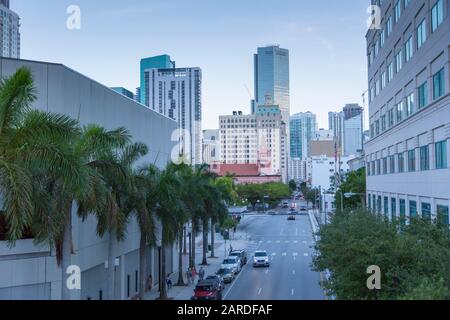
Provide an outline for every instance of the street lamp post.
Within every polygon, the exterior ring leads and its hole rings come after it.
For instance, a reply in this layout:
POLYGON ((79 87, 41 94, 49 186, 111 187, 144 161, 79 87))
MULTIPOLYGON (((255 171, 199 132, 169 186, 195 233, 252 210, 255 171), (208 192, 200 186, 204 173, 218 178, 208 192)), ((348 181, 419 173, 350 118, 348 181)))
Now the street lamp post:
POLYGON ((191 268, 193 267, 192 262, 192 234, 189 230, 188 234, 189 248, 189 267, 191 268))

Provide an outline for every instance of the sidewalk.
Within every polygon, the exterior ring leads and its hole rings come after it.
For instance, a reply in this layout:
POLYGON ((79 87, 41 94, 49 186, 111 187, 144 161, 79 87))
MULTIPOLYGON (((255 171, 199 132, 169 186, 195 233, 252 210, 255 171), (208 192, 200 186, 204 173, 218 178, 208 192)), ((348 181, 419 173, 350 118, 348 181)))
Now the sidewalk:
MULTIPOLYGON (((210 258, 210 252, 207 253, 208 266, 203 266, 206 276, 215 274, 219 270, 223 260, 228 252, 230 245, 230 240, 226 240, 226 248, 225 245, 225 241, 219 233, 216 233, 214 249, 216 258, 210 258)), ((169 299, 178 300, 190 300, 193 295, 193 291, 198 280, 198 275, 195 279, 194 284, 190 284, 186 286, 180 287, 175 286, 178 281, 178 271, 170 275, 173 286, 170 290, 167 291, 169 299)), ((235 234, 231 233, 231 241, 233 249, 246 249, 248 242, 245 238, 245 233, 241 229, 246 225, 245 221, 252 220, 244 217, 235 234)), ((201 234, 195 238, 196 248, 196 255, 195 260, 197 272, 200 269, 203 256, 202 236, 201 234)), ((145 300, 154 300, 159 298, 158 284, 151 291, 146 293, 145 300)), ((183 255, 183 279, 185 284, 187 284, 186 272, 189 265, 189 255, 183 255)), ((176 268, 178 268, 178 254, 175 259, 176 263, 176 268)))

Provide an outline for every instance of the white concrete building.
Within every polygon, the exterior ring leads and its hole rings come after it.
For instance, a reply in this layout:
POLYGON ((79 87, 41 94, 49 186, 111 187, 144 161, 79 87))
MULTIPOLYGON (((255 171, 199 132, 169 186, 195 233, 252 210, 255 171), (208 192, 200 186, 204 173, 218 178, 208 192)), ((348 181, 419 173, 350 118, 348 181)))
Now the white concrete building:
MULTIPOLYGON (((0 77, 10 77, 18 68, 25 66, 32 70, 38 99, 31 106, 36 109, 68 115, 79 120, 82 125, 97 123, 108 129, 124 126, 129 129, 135 141, 144 142, 149 148, 149 153, 141 163, 154 163, 162 169, 170 159, 171 149, 176 145, 171 140, 171 134, 177 127, 176 122, 163 115, 153 111, 138 103, 60 64, 0 58, 0 77)), ((57 300, 61 298, 61 269, 57 266, 54 248, 48 245, 35 246, 32 239, 20 240, 11 248, 4 239, 4 234, 0 234, 0 300, 18 299, 57 300)), ((81 290, 72 290, 72 299, 87 299, 98 300, 106 296, 106 275, 105 262, 108 256, 108 234, 103 238, 99 238, 96 231, 97 219, 91 215, 84 221, 77 217, 75 208, 72 215, 73 235, 73 247, 74 253, 71 257, 71 264, 80 266, 81 272, 81 290)), ((130 299, 136 294, 139 268, 139 246, 140 234, 137 221, 130 217, 125 240, 117 245, 114 253, 118 262, 115 271, 115 299, 130 299)), ((158 249, 148 247, 146 278, 152 274, 154 284, 158 283, 158 249)), ((167 249, 167 262, 168 272, 174 272, 177 265, 175 251, 167 249)))
POLYGON ((207 164, 211 164, 216 162, 220 162, 221 157, 220 154, 220 132, 217 128, 217 130, 203 130, 203 142, 202 162, 207 164))
MULTIPOLYGON (((369 92, 370 139, 365 145, 367 176, 367 202, 372 210, 383 213, 392 219, 400 217, 407 220, 412 217, 421 216, 426 219, 435 219, 444 224, 449 224, 450 192, 450 80, 449 76, 450 46, 450 0, 432 0, 402 1, 386 0, 381 4, 382 22, 382 30, 369 30, 366 37, 369 68, 368 76, 369 92), (398 21, 393 23, 393 16, 398 21)), ((380 4, 378 0, 372 3, 380 4)))
POLYGON ((221 163, 226 164, 251 164, 264 163, 265 168, 270 168, 271 174, 282 174, 282 166, 283 136, 285 136, 285 127, 281 118, 281 113, 278 107, 270 106, 260 106, 255 114, 249 115, 245 115, 241 112, 233 112, 233 115, 219 117, 220 131, 221 155, 221 163))
POLYGON ((21 38, 20 31, 20 19, 17 13, 11 10, 9 4, 9 0, 2 0, 0 3, 0 57, 16 58, 16 59, 20 58, 20 42, 21 38))
POLYGON ((179 153, 185 155, 192 165, 201 164, 202 160, 202 133, 201 129, 202 113, 202 73, 200 68, 170 68, 166 69, 144 69, 144 76, 147 84, 145 89, 149 108, 177 121, 179 129, 178 134, 174 133, 174 139, 179 141, 179 153))
POLYGON ((336 162, 335 158, 329 157, 325 156, 315 156, 310 158, 311 164, 311 185, 314 187, 319 187, 325 191, 332 190, 334 187, 333 183, 333 178, 338 174, 341 176, 348 172, 349 168, 347 162, 352 158, 348 157, 342 157, 340 160, 340 164, 336 162))
POLYGON ((295 158, 289 160, 289 180, 293 180, 297 182, 297 183, 306 182, 311 182, 312 177, 311 174, 311 164, 312 166, 311 158, 302 159, 296 158, 295 158))

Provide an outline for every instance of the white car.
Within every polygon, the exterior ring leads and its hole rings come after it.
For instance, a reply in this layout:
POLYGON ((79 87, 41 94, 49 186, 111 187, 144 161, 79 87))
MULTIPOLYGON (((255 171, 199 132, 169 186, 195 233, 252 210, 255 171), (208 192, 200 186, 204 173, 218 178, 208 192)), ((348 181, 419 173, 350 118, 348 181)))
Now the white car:
POLYGON ((221 268, 234 270, 232 271, 236 274, 238 274, 241 270, 241 262, 238 256, 229 256, 228 258, 224 259, 223 264, 222 262, 221 268))
POLYGON ((266 251, 255 251, 255 253, 253 259, 253 267, 260 267, 258 266, 268 267, 270 266, 269 257, 266 251))

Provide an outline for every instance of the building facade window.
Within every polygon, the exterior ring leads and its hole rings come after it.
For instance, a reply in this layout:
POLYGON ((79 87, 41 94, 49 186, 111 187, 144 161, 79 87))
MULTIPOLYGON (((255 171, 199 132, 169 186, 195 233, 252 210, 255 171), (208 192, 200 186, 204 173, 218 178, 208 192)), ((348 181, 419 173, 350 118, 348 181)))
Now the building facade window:
POLYGON ((399 173, 403 173, 404 171, 404 155, 403 153, 399 153, 398 156, 398 171, 399 173))
POLYGON ((437 205, 437 221, 440 226, 444 226, 447 227, 449 226, 449 206, 437 205))
POLYGON ((419 86, 418 91, 418 105, 419 109, 425 107, 428 103, 428 89, 427 82, 424 82, 423 84, 419 86))
POLYGON ((395 5, 394 9, 395 19, 395 23, 398 23, 400 19, 401 15, 401 2, 402 1, 398 0, 396 4, 395 5))
POLYGON ((392 221, 395 221, 396 219, 396 210, 397 212, 396 207, 397 203, 396 198, 391 198, 391 217, 392 221))
POLYGON ((407 63, 412 57, 413 55, 413 39, 411 35, 406 42, 405 45, 405 59, 407 63))
POLYGON ((396 54, 395 58, 396 64, 396 73, 399 73, 402 68, 402 52, 401 50, 396 54))
POLYGON ((408 171, 410 172, 414 172, 415 170, 415 150, 409 150, 408 153, 408 171))
POLYGON ((445 140, 446 141, 442 141, 435 143, 435 165, 436 169, 446 169, 447 167, 447 141, 445 140))
POLYGON ((414 112, 414 94, 411 94, 407 96, 406 103, 406 108, 407 116, 409 116, 413 114, 414 112))
POLYGON ((443 0, 440 0, 436 2, 431 11, 431 22, 432 32, 435 32, 438 27, 442 24, 444 15, 443 0))
POLYGON ((390 174, 394 174, 395 172, 395 156, 393 155, 391 156, 390 157, 390 174))
POLYGON ((420 169, 421 171, 425 171, 429 170, 430 166, 429 165, 429 145, 420 147, 420 169))
POLYGON ((387 219, 389 212, 389 199, 388 197, 384 197, 384 214, 387 219))
POLYGON ((443 68, 434 75, 433 76, 433 99, 437 99, 443 96, 445 91, 445 83, 444 72, 444 68, 443 68))
POLYGON ((406 220, 406 201, 404 199, 400 199, 399 203, 400 219, 401 223, 404 224, 406 220))
POLYGON ((384 158, 383 159, 383 174, 387 174, 388 172, 388 158, 386 157, 384 158))
POLYGON ((421 209, 422 217, 424 220, 431 221, 431 207, 430 203, 426 203, 422 202, 421 205, 421 209))
POLYGON ((417 217, 417 203, 418 202, 410 200, 412 201, 409 201, 409 212, 410 218, 414 218, 417 217))
POLYGON ((424 19, 417 28, 417 48, 419 49, 425 42, 427 38, 426 27, 426 20, 424 19))
POLYGON ((396 107, 396 113, 397 119, 397 123, 401 122, 403 120, 403 116, 404 110, 403 101, 399 103, 398 103, 396 107))

